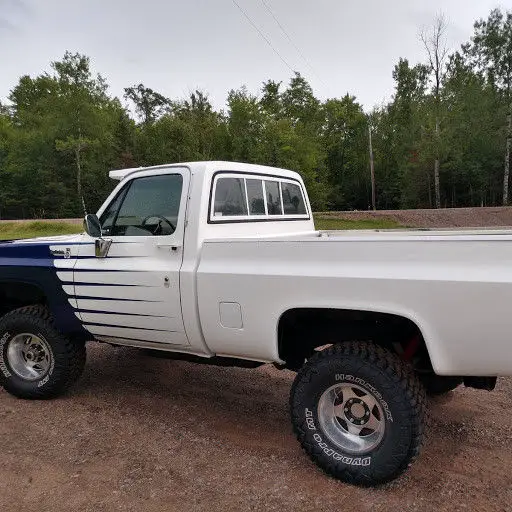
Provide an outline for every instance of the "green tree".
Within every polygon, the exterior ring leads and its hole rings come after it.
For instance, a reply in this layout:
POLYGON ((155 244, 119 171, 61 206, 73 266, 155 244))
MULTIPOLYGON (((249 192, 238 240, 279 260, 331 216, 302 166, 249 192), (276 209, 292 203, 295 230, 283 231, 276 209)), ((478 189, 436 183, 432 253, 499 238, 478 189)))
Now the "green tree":
POLYGON ((9 182, 9 176, 6 171, 6 162, 8 158, 10 147, 12 143, 12 138, 14 129, 7 108, 2 107, 0 110, 0 219, 3 218, 6 206, 11 200, 13 192, 9 182))
POLYGON ((145 87, 142 83, 124 89, 125 92, 124 97, 133 103, 137 114, 142 120, 143 124, 150 124, 163 115, 168 112, 171 104, 170 100, 159 93, 147 87, 145 87))
POLYGON ((248 93, 247 89, 244 87, 236 91, 232 90, 228 95, 227 104, 228 104, 227 123, 227 128, 229 136, 230 158, 236 161, 243 161, 251 163, 262 162, 262 140, 264 125, 264 116, 261 105, 258 98, 248 93))
POLYGON ((368 167, 367 142, 367 121, 361 105, 357 103, 355 97, 347 95, 341 99, 331 99, 326 101, 322 108, 324 121, 322 132, 322 140, 325 153, 328 180, 331 184, 328 200, 328 206, 337 209, 367 209, 369 204, 369 190, 370 185, 368 167))
POLYGON ((281 94, 280 90, 281 82, 276 82, 272 80, 268 80, 263 83, 262 90, 262 96, 260 102, 261 107, 267 116, 272 116, 277 118, 281 116, 283 107, 281 94))
POLYGON ((88 57, 67 52, 62 60, 51 64, 53 73, 46 73, 34 78, 23 76, 10 94, 11 108, 14 130, 11 140, 9 155, 5 162, 4 173, 9 176, 9 182, 15 186, 26 188, 24 194, 14 193, 16 197, 11 199, 7 215, 16 216, 75 216, 82 213, 81 196, 87 197, 89 206, 96 209, 110 186, 107 181, 105 163, 115 160, 112 134, 123 109, 118 102, 109 98, 105 81, 101 76, 93 76, 88 57))
POLYGON ((476 71, 462 54, 457 52, 451 57, 444 89, 445 101, 449 106, 450 114, 447 120, 447 139, 448 156, 447 167, 451 170, 452 204, 457 204, 456 197, 461 204, 474 206, 498 204, 502 201, 503 167, 502 147, 503 117, 501 107, 492 87, 488 84, 484 76, 476 71))
POLYGON ((306 125, 317 122, 317 115, 319 111, 320 103, 318 99, 314 96, 313 91, 309 83, 299 73, 295 73, 294 77, 292 78, 288 87, 281 95, 281 100, 284 116, 291 120, 293 124, 301 123, 306 125))
POLYGON ((494 89, 505 109, 506 114, 505 131, 505 148, 503 182, 503 205, 509 204, 509 182, 512 139, 512 12, 503 13, 498 9, 493 9, 487 20, 478 20, 474 26, 474 34, 470 43, 464 46, 465 53, 472 59, 474 68, 485 76, 488 82, 494 89))
MULTIPOLYGON (((429 155, 425 155, 422 147, 425 133, 424 124, 424 105, 428 80, 428 69, 425 65, 419 64, 411 67, 407 59, 400 59, 393 71, 393 76, 395 83, 395 94, 392 101, 376 118, 376 131, 374 141, 376 160, 375 166, 377 174, 384 167, 389 175, 393 175, 393 183, 399 183, 400 195, 399 207, 408 207, 432 206, 430 176, 426 161, 429 155)), ((376 184, 380 187, 380 179, 376 184)))

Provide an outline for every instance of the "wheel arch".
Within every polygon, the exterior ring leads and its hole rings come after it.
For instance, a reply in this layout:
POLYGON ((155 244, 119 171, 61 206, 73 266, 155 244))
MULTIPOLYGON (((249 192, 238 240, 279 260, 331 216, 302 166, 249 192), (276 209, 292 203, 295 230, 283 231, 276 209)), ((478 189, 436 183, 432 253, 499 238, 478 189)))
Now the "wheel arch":
POLYGON ((409 312, 390 310, 386 308, 350 307, 325 307, 317 306, 311 307, 301 306, 287 309, 280 314, 277 327, 277 345, 279 357, 291 368, 299 366, 319 347, 345 341, 372 341, 382 346, 391 348, 394 343, 407 343, 413 340, 418 346, 418 350, 423 350, 428 359, 427 364, 435 369, 430 338, 428 334, 427 324, 415 315, 409 312))
POLYGON ((61 286, 60 282, 51 276, 50 278, 43 276, 41 280, 34 280, 15 277, 0 279, 0 317, 12 311, 22 307, 40 305, 46 307, 52 315, 56 327, 61 333, 72 336, 78 339, 92 339, 91 335, 86 331, 75 314, 74 310, 61 286))
POLYGON ((0 280, 0 316, 21 307, 37 304, 48 306, 49 304, 48 298, 41 285, 29 280, 18 279, 14 280, 8 279, 0 280))

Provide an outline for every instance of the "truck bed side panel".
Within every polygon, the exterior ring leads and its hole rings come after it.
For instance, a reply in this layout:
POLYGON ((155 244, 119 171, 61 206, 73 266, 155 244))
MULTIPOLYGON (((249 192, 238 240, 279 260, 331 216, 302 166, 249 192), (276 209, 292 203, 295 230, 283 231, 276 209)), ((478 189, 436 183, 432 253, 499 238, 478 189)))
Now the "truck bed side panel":
POLYGON ((400 315, 414 321, 424 336, 435 371, 442 375, 505 375, 510 373, 510 338, 512 330, 512 239, 510 235, 499 237, 415 237, 406 236, 341 239, 312 237, 301 240, 259 240, 217 241, 205 242, 197 277, 200 316, 207 343, 213 352, 263 360, 278 360, 277 345, 277 327, 281 314, 291 308, 310 307, 366 310, 400 315), (220 302, 239 303, 244 326, 240 329, 222 327, 219 317, 220 302))

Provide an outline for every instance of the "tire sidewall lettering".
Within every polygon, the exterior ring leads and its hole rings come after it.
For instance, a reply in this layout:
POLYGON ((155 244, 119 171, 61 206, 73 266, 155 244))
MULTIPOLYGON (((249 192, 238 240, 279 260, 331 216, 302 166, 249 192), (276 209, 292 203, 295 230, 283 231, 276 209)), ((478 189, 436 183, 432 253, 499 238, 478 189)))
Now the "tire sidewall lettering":
MULTIPOLYGON (((54 370, 55 364, 55 358, 52 352, 51 364, 49 369, 47 373, 42 380, 41 380, 37 383, 37 387, 40 388, 42 387, 49 382, 50 378, 52 375, 54 370)), ((45 342, 50 349, 51 352, 52 350, 51 346, 42 334, 37 334, 37 336, 45 342)))
MULTIPOLYGON (((371 463, 371 457, 352 457, 341 454, 327 444, 319 433, 315 432, 313 436, 314 441, 316 442, 318 446, 327 456, 332 457, 335 461, 340 462, 347 465, 358 466, 369 466, 371 463)), ((312 411, 306 408, 305 411, 306 418, 311 419, 313 423, 314 428, 307 427, 311 430, 317 430, 312 419, 312 411)))
POLYGON ((305 410, 305 414, 306 424, 309 430, 313 430, 315 431, 317 430, 314 422, 313 415, 312 411, 306 408, 305 410))
POLYGON ((393 417, 388 404, 383 398, 381 393, 373 386, 369 383, 360 377, 356 377, 350 374, 335 374, 335 383, 346 382, 356 384, 366 389, 371 392, 374 397, 378 400, 382 407, 386 416, 386 420, 393 422, 393 417))
POLYGON ((8 341, 11 337, 11 336, 10 332, 6 332, 0 339, 0 370, 4 376, 5 378, 9 378, 13 377, 9 370, 6 362, 4 358, 4 349, 8 341))

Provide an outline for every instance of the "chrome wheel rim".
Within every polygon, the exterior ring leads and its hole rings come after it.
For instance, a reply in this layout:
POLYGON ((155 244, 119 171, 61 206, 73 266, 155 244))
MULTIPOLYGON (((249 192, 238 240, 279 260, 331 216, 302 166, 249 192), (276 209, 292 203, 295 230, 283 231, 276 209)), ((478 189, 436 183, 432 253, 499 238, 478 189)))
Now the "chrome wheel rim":
POLYGON ((339 383, 330 387, 321 395, 318 406, 318 420, 322 430, 332 443, 345 452, 358 455, 370 452, 381 442, 385 432, 385 417, 381 406, 375 396, 361 386, 349 383, 339 383))
POLYGON ((40 379, 48 373, 53 361, 53 357, 52 352, 46 340, 30 333, 23 333, 15 336, 10 342, 7 349, 7 361, 12 371, 18 376, 27 381, 35 381, 40 379))

